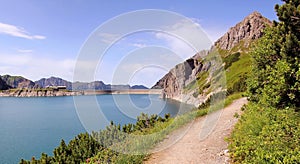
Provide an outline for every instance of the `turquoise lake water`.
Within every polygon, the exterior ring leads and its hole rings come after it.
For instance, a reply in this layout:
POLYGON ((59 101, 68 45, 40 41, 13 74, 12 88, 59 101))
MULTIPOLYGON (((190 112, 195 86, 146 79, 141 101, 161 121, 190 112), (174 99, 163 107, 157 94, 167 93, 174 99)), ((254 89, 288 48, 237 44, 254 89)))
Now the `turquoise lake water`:
MULTIPOLYGON (((158 95, 98 95, 96 96, 79 96, 75 98, 77 106, 81 106, 81 112, 78 112, 79 109, 75 107, 73 97, 50 97, 28 98, 24 98, 0 97, 0 163, 5 164, 18 163, 21 158, 29 160, 33 156, 39 158, 42 152, 52 155, 52 150, 59 145, 61 139, 68 141, 80 133, 88 131, 84 127, 82 123, 83 118, 88 118, 95 115, 90 111, 101 110, 103 115, 107 120, 111 120, 117 123, 123 124, 128 123, 134 123, 136 120, 130 112, 124 113, 124 111, 135 111, 137 115, 142 112, 150 114, 158 114, 162 116, 167 112, 174 116, 191 108, 190 106, 181 104, 179 102, 167 100, 167 101, 160 99, 158 95), (80 118, 77 113, 82 113, 82 107, 86 108, 85 116, 80 118), (96 100, 98 106, 93 105, 96 100)), ((90 127, 93 131, 105 126, 100 124, 95 120, 90 127)))

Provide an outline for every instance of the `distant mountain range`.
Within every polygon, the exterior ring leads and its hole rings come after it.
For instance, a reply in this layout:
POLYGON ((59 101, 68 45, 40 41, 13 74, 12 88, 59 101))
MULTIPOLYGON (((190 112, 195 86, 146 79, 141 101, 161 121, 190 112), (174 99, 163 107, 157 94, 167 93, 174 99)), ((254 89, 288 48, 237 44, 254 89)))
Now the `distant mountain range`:
POLYGON ((58 77, 43 78, 39 80, 34 82, 21 76, 2 75, 4 76, 0 76, 0 90, 6 90, 12 88, 26 88, 30 89, 39 88, 45 88, 49 86, 66 86, 67 90, 72 90, 76 91, 83 90, 115 90, 136 89, 148 89, 148 88, 142 85, 136 85, 132 86, 128 85, 117 85, 105 84, 105 83, 101 81, 85 82, 75 82, 73 83, 58 77))

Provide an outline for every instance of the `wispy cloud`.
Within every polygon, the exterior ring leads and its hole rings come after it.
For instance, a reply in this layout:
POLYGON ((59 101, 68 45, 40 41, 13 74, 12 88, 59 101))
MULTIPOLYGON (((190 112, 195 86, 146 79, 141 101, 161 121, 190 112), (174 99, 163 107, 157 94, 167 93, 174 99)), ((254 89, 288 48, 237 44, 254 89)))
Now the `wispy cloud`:
POLYGON ((134 43, 132 44, 131 45, 138 48, 143 48, 147 46, 146 44, 140 43, 134 43))
POLYGON ((46 39, 46 37, 41 35, 33 35, 27 32, 24 28, 15 26, 14 25, 6 24, 0 22, 0 34, 4 34, 16 37, 25 38, 25 39, 29 39, 34 40, 32 39, 37 39, 41 40, 42 39, 46 39))
POLYGON ((29 49, 18 49, 17 51, 20 53, 30 53, 35 52, 33 50, 29 49))
POLYGON ((99 33, 98 36, 102 38, 99 39, 104 43, 109 44, 113 43, 113 41, 114 41, 119 37, 121 37, 117 34, 107 33, 99 33))

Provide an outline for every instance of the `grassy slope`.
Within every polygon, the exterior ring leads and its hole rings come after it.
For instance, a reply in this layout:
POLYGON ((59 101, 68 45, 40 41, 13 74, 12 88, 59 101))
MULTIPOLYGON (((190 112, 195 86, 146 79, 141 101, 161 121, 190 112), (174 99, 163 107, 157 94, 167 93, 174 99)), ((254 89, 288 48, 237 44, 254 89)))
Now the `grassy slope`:
MULTIPOLYGON (((221 75, 224 68, 219 68, 218 70, 206 72, 200 72, 197 76, 196 80, 192 82, 185 87, 184 88, 183 93, 195 92, 196 89, 201 94, 205 89, 206 95, 213 91, 218 87, 215 82, 218 81, 226 81, 226 87, 227 91, 231 94, 237 92, 241 92, 245 91, 246 87, 245 86, 245 82, 251 69, 251 57, 248 53, 250 47, 245 47, 243 41, 237 45, 230 50, 226 50, 218 49, 218 51, 213 51, 205 57, 206 58, 201 61, 205 62, 210 61, 223 60, 220 62, 225 63, 225 77, 221 75), (231 58, 237 53, 239 53, 239 56, 237 60, 231 58), (208 78, 211 78, 209 82, 208 78), (226 80, 224 78, 226 77, 226 80)), ((198 95, 193 94, 197 97, 198 95)))

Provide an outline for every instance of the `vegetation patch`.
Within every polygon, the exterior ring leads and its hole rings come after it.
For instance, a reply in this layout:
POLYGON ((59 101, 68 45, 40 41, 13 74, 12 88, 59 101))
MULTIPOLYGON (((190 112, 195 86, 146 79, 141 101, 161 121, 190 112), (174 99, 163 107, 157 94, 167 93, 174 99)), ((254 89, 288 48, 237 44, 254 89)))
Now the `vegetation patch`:
POLYGON ((196 79, 197 83, 197 85, 196 85, 198 88, 199 93, 202 93, 204 89, 208 88, 210 85, 209 83, 208 85, 208 80, 209 72, 202 72, 198 74, 196 79))
POLYGON ((231 157, 234 163, 297 163, 300 161, 300 157, 299 153, 300 149, 300 119, 300 115, 292 109, 286 109, 278 110, 274 108, 268 107, 263 107, 259 105, 255 104, 251 104, 246 107, 245 113, 241 117, 234 130, 229 140, 230 144, 229 148, 231 153, 231 157))

